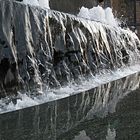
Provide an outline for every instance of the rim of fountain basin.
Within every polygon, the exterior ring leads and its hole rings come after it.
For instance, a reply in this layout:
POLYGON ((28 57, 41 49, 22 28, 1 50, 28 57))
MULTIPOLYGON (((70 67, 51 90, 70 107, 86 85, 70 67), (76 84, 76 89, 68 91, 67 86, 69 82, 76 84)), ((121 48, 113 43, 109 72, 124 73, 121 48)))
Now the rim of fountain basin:
POLYGON ((136 85, 136 87, 131 89, 131 90, 128 91, 128 94, 131 92, 140 88, 140 80, 139 82, 140 76, 140 71, 138 71, 133 73, 132 73, 128 75, 126 75, 120 78, 114 79, 110 81, 100 84, 99 85, 94 87, 87 90, 86 90, 79 92, 78 92, 75 94, 60 98, 51 100, 49 101, 43 102, 38 104, 25 107, 8 111, 2 111, 4 112, 0 113, 0 117, 1 116, 5 114, 10 114, 14 112, 19 112, 20 110, 24 110, 23 111, 27 109, 29 109, 29 110, 33 108, 38 108, 40 106, 46 105, 46 106, 55 102, 60 102, 67 99, 72 98, 76 96, 82 96, 82 92, 84 94, 89 94, 87 93, 95 89, 110 83, 116 82, 125 78, 127 78, 134 77, 134 76, 138 77, 138 85, 136 85))

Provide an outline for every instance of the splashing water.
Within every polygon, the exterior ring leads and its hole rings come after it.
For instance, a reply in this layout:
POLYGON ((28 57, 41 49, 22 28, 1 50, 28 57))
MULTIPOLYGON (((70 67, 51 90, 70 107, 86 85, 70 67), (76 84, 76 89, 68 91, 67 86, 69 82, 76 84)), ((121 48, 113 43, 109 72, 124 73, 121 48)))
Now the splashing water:
POLYGON ((90 9, 83 7, 81 8, 79 14, 76 16, 91 20, 98 21, 102 23, 103 23, 113 26, 118 26, 119 22, 115 18, 113 14, 112 9, 108 7, 105 9, 104 9, 100 6, 96 6, 98 7, 94 7, 90 9))
POLYGON ((49 4, 49 0, 23 0, 23 3, 26 4, 32 5, 35 6, 39 6, 43 8, 47 8, 50 9, 49 4))
POLYGON ((42 8, 43 7, 50 9, 49 4, 49 0, 39 0, 39 4, 42 8))
POLYGON ((23 3, 26 4, 32 5, 35 6, 39 6, 38 0, 23 0, 23 3))
MULTIPOLYGON (((8 98, 0 100, 0 114, 13 111, 13 110, 17 110, 29 107, 56 100, 68 97, 69 96, 77 94, 82 92, 87 91, 93 88, 97 87, 101 85, 112 81, 117 80, 123 77, 128 76, 131 74, 135 74, 135 73, 139 72, 140 66, 140 65, 135 65, 133 66, 119 69, 113 72, 104 72, 101 74, 99 74, 90 78, 87 80, 81 78, 81 80, 80 84, 74 83, 70 83, 66 86, 62 87, 58 89, 52 89, 44 91, 45 92, 41 95, 36 97, 31 97, 26 94, 21 94, 20 92, 17 98, 16 104, 14 104, 11 100, 9 103, 8 99, 9 100, 8 98)), ((139 85, 135 85, 135 81, 134 83, 134 87, 132 86, 135 89, 139 85)), ((119 96, 121 97, 121 98, 126 95, 123 94, 119 96)))
MULTIPOLYGON (((76 19, 68 15, 66 16, 62 13, 55 13, 55 12, 49 17, 52 18, 52 17, 58 27, 61 34, 56 34, 54 26, 56 25, 54 24, 52 28, 46 21, 45 23, 43 17, 45 16, 39 18, 35 11, 32 11, 32 15, 37 22, 37 26, 32 26, 34 27, 31 31, 31 28, 27 26, 26 29, 26 33, 25 33, 27 37, 35 37, 32 31, 34 29, 36 34, 40 33, 40 26, 43 25, 42 32, 46 35, 46 29, 50 30, 48 38, 50 37, 50 42, 54 42, 54 46, 58 51, 65 49, 69 56, 71 65, 68 65, 67 61, 63 60, 63 63, 56 64, 65 67, 64 71, 59 70, 60 76, 58 77, 66 76, 62 74, 65 72, 65 74, 75 72, 74 69, 79 68, 80 73, 83 67, 79 64, 86 65, 85 60, 89 62, 89 68, 99 71, 98 68, 102 69, 102 74, 97 74, 89 79, 87 80, 81 78, 81 82, 77 84, 69 82, 67 86, 57 89, 48 89, 42 92, 44 93, 37 97, 30 97, 30 93, 20 94, 20 92, 18 96, 17 103, 9 102, 9 99, 4 99, 0 100, 0 113, 16 110, 46 102, 66 97, 80 92, 85 91, 98 86, 105 83, 127 76, 134 73, 139 72, 140 65, 135 65, 135 61, 137 64, 137 58, 139 61, 139 53, 137 48, 140 43, 138 39, 135 34, 130 31, 123 30, 118 27, 118 23, 113 14, 112 9, 108 8, 104 10, 102 7, 98 6, 91 9, 89 9, 82 7, 78 16, 91 20, 99 21, 103 23, 108 24, 116 28, 109 27, 100 23, 93 22, 89 22, 82 19, 78 24, 82 25, 82 28, 77 28, 72 25, 72 31, 65 36, 65 24, 68 22, 64 22, 69 20, 71 24, 76 19), (104 68, 107 69, 109 64, 113 64, 109 68, 113 65, 115 70, 109 69, 109 73, 103 71, 104 68), (84 46, 86 50, 87 54, 86 59, 81 60, 79 54, 84 56, 84 46), (125 60, 129 60, 129 65, 134 64, 132 67, 127 67, 124 62, 125 60), (63 43, 70 44, 69 48, 64 48, 63 43), (75 61, 75 66, 78 61, 78 67, 70 67, 75 61), (76 53, 72 56, 71 52, 76 53), (67 38, 67 42, 63 42, 67 38), (60 15, 58 19, 57 14, 60 15), (42 19, 43 22, 39 22, 42 19), (55 40, 52 40, 54 36, 55 40), (97 58, 97 64, 95 61, 97 58), (71 49, 70 51, 67 49, 71 49), (127 58, 129 55, 129 59, 127 58)), ((50 72, 53 68, 49 70, 51 63, 48 67, 46 58, 49 57, 50 60, 53 55, 49 50, 48 44, 43 46, 43 42, 41 47, 45 49, 39 49, 43 60, 45 52, 45 63, 44 68, 47 67, 46 71, 50 72)), ((39 0, 39 2, 36 0, 24 0, 24 3, 27 4, 49 8, 49 1, 39 0)), ((33 61, 30 59, 34 69, 38 66, 37 61, 33 61)), ((36 77, 40 78, 35 78, 36 81, 40 81, 41 76, 35 70, 36 77)), ((27 16, 27 23, 29 23, 31 18, 27 16)), ((37 46, 35 41, 39 38, 34 38, 34 45, 37 46)), ((37 59, 34 55, 30 55, 36 60, 37 59)), ((30 54, 34 53, 31 50, 30 54)), ((44 36, 42 34, 42 41, 44 36)), ((35 51, 34 54, 38 54, 35 51)), ((46 36, 45 41, 46 43, 46 36)))
MULTIPOLYGON (((98 7, 94 7, 90 9, 84 7, 83 6, 80 10, 79 14, 76 16, 81 17, 87 19, 96 21, 107 24, 113 26, 118 26, 119 24, 119 20, 117 20, 114 16, 111 8, 109 7, 108 7, 105 9, 104 9, 100 6, 96 6, 98 7)), ((35 6, 39 6, 43 8, 47 8, 50 9, 49 4, 49 0, 23 0, 23 3, 26 4, 32 5, 35 6)))

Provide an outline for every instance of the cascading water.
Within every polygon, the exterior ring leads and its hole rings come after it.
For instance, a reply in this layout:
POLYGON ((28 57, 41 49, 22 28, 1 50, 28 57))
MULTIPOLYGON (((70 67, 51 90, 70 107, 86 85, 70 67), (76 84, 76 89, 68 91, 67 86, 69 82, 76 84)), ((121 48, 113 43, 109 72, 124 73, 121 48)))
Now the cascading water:
MULTIPOLYGON (((21 4, 16 2, 6 1, 0 1, 0 47, 1 45, 0 54, 0 97, 7 97, 0 100, 0 112, 4 112, 22 108, 33 105, 68 96, 97 86, 101 84, 115 80, 139 71, 140 67, 139 63, 140 55, 140 41, 133 31, 121 29, 117 24, 111 12, 111 8, 104 11, 100 6, 89 10, 88 9, 89 21, 79 17, 85 17, 81 11, 77 17, 75 16, 33 6, 21 4), (104 23, 93 21, 95 17, 99 17, 99 15, 92 15, 92 13, 96 13, 96 10, 102 12, 104 17, 95 19, 104 23), (17 97, 16 104, 13 104, 12 100, 14 94, 18 94, 17 97), (40 90, 42 94, 37 96, 35 94, 40 94, 40 90), (111 19, 107 16, 111 14, 111 19), (5 69, 2 67, 6 65, 5 69)), ((37 2, 34 3, 28 0, 27 4, 39 5, 42 1, 37 2)))

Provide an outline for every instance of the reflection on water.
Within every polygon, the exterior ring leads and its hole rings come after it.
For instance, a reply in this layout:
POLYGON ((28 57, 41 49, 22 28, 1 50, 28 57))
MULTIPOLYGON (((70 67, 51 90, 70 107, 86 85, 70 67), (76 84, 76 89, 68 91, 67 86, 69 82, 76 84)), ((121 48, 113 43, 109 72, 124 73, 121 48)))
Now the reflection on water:
MULTIPOLYGON (((81 133, 77 136, 74 136, 76 137, 72 140, 91 140, 91 138, 87 136, 86 132, 87 131, 83 130, 79 132, 81 133)), ((112 130, 109 126, 107 132, 106 140, 115 140, 116 134, 116 132, 114 128, 112 130)))
POLYGON ((91 140, 86 134, 86 133, 83 129, 83 132, 82 130, 78 136, 75 136, 74 140, 91 140))
POLYGON ((118 103, 116 112, 107 116, 104 118, 98 118, 98 117, 91 120, 87 120, 81 123, 73 129, 64 134, 62 134, 59 138, 59 140, 82 140, 82 135, 84 139, 85 140, 139 140, 140 138, 140 89, 139 89, 132 92, 123 99, 118 103))
POLYGON ((139 140, 140 136, 140 103, 139 74, 135 74, 116 81, 102 85, 89 91, 78 94, 67 98, 33 107, 24 109, 21 110, 0 115, 0 140, 139 140), (133 89, 135 91, 129 91, 133 89))
POLYGON ((109 125, 107 133, 106 140, 115 140, 116 134, 116 132, 114 128, 112 130, 110 127, 109 125))

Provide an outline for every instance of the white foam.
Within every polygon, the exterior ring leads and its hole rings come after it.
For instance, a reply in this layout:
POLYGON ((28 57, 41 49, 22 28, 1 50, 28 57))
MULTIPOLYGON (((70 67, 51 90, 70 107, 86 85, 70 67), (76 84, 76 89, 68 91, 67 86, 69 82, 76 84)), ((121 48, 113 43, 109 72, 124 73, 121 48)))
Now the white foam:
POLYGON ((39 5, 42 7, 50 9, 49 4, 49 0, 39 0, 39 5))
POLYGON ((118 26, 119 22, 117 20, 114 16, 111 8, 107 7, 109 8, 104 9, 100 6, 96 6, 98 7, 94 7, 90 9, 83 7, 81 8, 79 14, 76 16, 91 20, 98 21, 102 23, 108 24, 112 26, 118 26))
POLYGON ((49 4, 49 0, 23 0, 24 5, 25 4, 28 4, 34 6, 39 6, 43 8, 47 8, 50 9, 49 4))
POLYGON ((54 89, 43 91, 45 92, 41 95, 37 97, 30 97, 26 94, 20 94, 19 92, 19 99, 17 100, 17 104, 14 105, 12 102, 8 103, 7 102, 8 99, 4 99, 0 100, 0 114, 12 111, 21 109, 48 102, 55 100, 61 99, 78 93, 94 88, 102 84, 104 84, 108 82, 116 80, 134 73, 139 72, 140 68, 140 64, 136 64, 136 65, 119 69, 115 71, 106 72, 102 72, 102 74, 99 74, 90 78, 91 79, 86 80, 83 78, 81 78, 81 80, 80 84, 73 83, 69 83, 68 86, 63 87, 59 89, 54 89))
POLYGON ((39 4, 38 0, 23 0, 23 3, 26 4, 32 5, 35 6, 39 6, 39 4))

